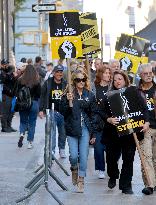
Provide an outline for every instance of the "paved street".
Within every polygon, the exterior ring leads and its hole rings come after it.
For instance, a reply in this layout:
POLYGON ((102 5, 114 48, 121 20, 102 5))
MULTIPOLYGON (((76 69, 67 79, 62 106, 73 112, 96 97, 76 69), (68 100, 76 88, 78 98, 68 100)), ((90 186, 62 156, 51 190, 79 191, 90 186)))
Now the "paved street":
MULTIPOLYGON (((24 187, 34 176, 34 171, 42 162, 43 157, 42 157, 44 142, 44 124, 45 120, 38 119, 37 124, 34 146, 34 149, 30 150, 27 149, 26 140, 22 149, 17 148, 18 133, 14 133, 8 134, 0 133, 0 205, 16 205, 15 200, 21 197, 27 193, 24 187)), ((141 177, 140 166, 140 162, 137 154, 136 153, 134 170, 133 185, 134 195, 128 196, 123 194, 118 190, 118 186, 113 190, 109 190, 107 186, 108 177, 106 175, 106 179, 97 179, 94 169, 93 150, 91 147, 90 149, 88 165, 88 171, 86 179, 85 188, 85 194, 80 194, 76 193, 74 188, 71 183, 71 177, 66 176, 55 162, 52 169, 68 188, 70 191, 63 191, 55 182, 52 178, 49 178, 49 187, 65 205, 104 205, 131 205, 129 204, 138 205, 151 205, 155 204, 156 198, 156 192, 150 196, 143 196, 141 192, 143 185, 141 177)), ((23 202, 19 203, 19 205, 57 205, 57 203, 45 189, 42 185, 30 198, 23 202)), ((68 158, 64 160, 59 159, 58 150, 56 156, 68 172, 70 172, 68 158)), ((19 118, 17 114, 13 121, 13 127, 17 129, 19 124, 19 118)), ((68 146, 66 150, 68 156, 68 146)))

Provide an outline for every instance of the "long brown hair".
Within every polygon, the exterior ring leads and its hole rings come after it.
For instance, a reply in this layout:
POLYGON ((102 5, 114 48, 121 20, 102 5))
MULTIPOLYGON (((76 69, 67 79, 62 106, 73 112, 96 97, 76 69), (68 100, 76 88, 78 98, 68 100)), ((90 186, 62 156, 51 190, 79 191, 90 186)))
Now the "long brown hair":
POLYGON ((26 85, 26 86, 30 87, 30 88, 39 83, 39 75, 37 71, 36 70, 33 65, 27 65, 25 70, 21 77, 19 79, 22 85, 26 85))
POLYGON ((95 81, 94 80, 95 85, 99 85, 102 79, 103 73, 105 73, 107 69, 110 71, 110 68, 106 65, 102 65, 104 66, 100 66, 102 67, 98 69, 96 74, 95 81))
POLYGON ((130 85, 130 81, 127 74, 122 70, 117 70, 119 71, 115 71, 113 77, 113 83, 112 81, 113 88, 115 88, 114 85, 114 76, 118 74, 122 76, 123 76, 125 82, 125 86, 128 87, 130 85))

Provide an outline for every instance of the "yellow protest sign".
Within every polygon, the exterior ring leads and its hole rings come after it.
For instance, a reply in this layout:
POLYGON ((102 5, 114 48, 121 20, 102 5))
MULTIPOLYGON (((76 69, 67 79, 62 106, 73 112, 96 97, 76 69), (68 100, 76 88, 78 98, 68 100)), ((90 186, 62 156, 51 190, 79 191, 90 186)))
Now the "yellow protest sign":
POLYGON ((82 44, 82 48, 83 54, 92 54, 90 53, 97 51, 97 53, 100 49, 100 44, 98 30, 96 15, 96 13, 92 13, 88 12, 86 13, 82 13, 80 16, 81 32, 82 44))
POLYGON ((121 65, 121 69, 125 70, 129 72, 136 73, 138 69, 138 65, 140 64, 141 58, 141 57, 134 56, 129 54, 126 54, 122 52, 118 51, 116 51, 114 58, 117 59, 119 59, 121 65))
POLYGON ((66 36, 64 37, 53 37, 52 36, 51 41, 52 59, 59 59, 59 58, 63 59, 68 58, 77 58, 82 56, 82 45, 81 36, 66 36))

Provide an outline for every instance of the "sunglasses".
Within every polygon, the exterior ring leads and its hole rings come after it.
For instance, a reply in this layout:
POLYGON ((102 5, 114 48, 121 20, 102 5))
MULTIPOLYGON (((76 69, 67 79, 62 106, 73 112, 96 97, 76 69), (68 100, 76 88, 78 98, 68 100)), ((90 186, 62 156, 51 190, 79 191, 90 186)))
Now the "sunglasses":
POLYGON ((75 78, 74 81, 78 83, 81 82, 86 82, 87 79, 85 78, 75 78))

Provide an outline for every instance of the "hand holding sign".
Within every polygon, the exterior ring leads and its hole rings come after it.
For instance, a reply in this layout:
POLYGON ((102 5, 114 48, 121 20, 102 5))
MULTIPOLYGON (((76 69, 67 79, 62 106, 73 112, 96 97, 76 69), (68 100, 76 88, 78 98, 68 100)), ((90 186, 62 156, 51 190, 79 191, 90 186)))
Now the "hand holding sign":
POLYGON ((109 117, 111 118, 107 118, 107 122, 109 122, 111 124, 115 125, 119 124, 119 119, 116 117, 112 118, 114 117, 109 117))
POLYGON ((67 98, 68 100, 72 100, 73 102, 73 94, 71 93, 67 93, 67 98))
POLYGON ((149 129, 149 122, 145 122, 145 124, 143 126, 142 130, 139 132, 147 132, 149 129))

